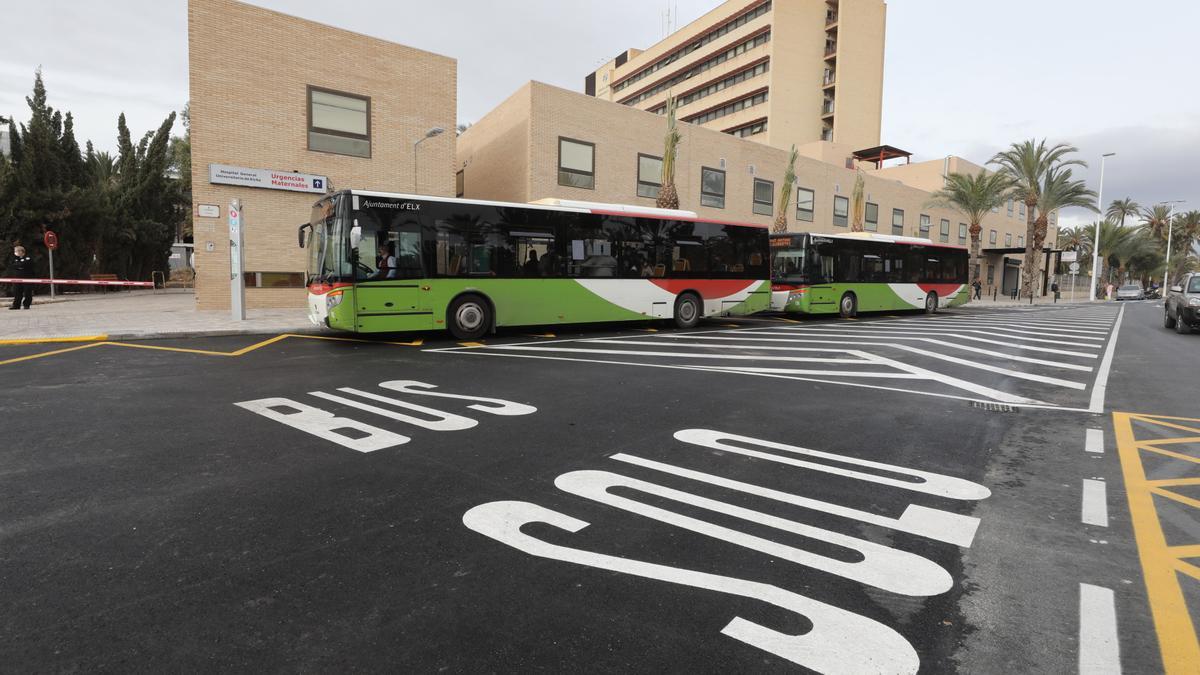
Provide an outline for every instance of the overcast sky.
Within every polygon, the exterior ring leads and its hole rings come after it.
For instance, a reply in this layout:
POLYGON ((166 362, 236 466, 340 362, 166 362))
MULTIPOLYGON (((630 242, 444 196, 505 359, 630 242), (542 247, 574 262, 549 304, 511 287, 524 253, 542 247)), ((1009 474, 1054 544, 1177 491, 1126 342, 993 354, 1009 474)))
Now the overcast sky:
MULTIPOLYGON (((882 141, 911 151, 916 161, 954 154, 981 163, 1010 142, 1035 136, 1072 142, 1093 166, 1084 175, 1096 189, 1102 152, 1118 152, 1107 164, 1104 201, 1128 195, 1146 205, 1161 200, 1187 199, 1182 208, 1200 209, 1200 78, 1196 48, 1200 3, 1187 0, 954 0, 890 0, 888 13, 882 141)), ((338 0, 253 0, 255 4, 443 54, 458 59, 460 122, 476 120, 531 78, 581 92, 584 74, 629 46, 647 47, 662 37, 662 0, 338 0)), ((101 3, 78 0, 2 0, 6 29, 0 52, 0 114, 27 118, 25 103, 35 69, 41 64, 54 107, 74 112, 80 144, 88 137, 101 149, 114 149, 116 116, 124 110, 135 135, 152 128, 188 99, 186 0, 117 0, 101 3)), ((719 0, 673 0, 680 27, 719 4, 719 0)), ((1064 215, 1066 224, 1089 218, 1083 212, 1064 215)))

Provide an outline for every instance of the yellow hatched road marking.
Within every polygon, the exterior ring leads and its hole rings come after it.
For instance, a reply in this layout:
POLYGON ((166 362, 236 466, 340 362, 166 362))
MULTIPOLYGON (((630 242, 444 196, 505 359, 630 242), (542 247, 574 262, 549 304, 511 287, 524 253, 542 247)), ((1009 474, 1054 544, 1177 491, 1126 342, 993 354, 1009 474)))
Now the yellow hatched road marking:
POLYGON ((1180 573, 1200 582, 1200 568, 1185 559, 1200 556, 1200 544, 1168 545, 1155 505, 1155 495, 1165 497, 1179 504, 1200 510, 1200 501, 1166 490, 1166 485, 1190 485, 1200 483, 1200 476, 1153 481, 1147 477, 1140 453, 1149 452, 1191 463, 1200 474, 1200 457, 1165 450, 1158 446, 1169 442, 1176 445, 1190 443, 1200 450, 1200 419, 1156 416, 1114 412, 1114 429, 1144 578, 1166 673, 1196 673, 1200 658, 1200 645, 1181 585, 1180 573), (1191 432, 1195 436, 1138 439, 1133 428, 1134 421, 1177 431, 1191 432))

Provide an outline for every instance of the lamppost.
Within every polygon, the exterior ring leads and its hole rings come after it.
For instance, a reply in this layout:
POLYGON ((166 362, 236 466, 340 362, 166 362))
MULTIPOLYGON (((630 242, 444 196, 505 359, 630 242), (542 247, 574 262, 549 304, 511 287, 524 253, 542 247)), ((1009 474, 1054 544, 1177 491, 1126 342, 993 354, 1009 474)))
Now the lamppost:
POLYGON ((1106 153, 1102 155, 1101 165, 1100 180, 1097 202, 1098 211, 1100 217, 1097 222, 1093 245, 1093 258, 1091 269, 1089 292, 1089 301, 1096 301, 1097 270, 1099 269, 1101 225, 1104 218, 1104 213, 1102 197, 1104 180, 1105 160, 1117 153, 1106 153))
POLYGON ((417 176, 418 166, 418 146, 426 140, 442 134, 445 130, 440 127, 433 127, 426 132, 423 137, 413 143, 413 194, 417 194, 418 188, 418 180, 417 176))
POLYGON ((1185 200, 1173 200, 1160 202, 1155 205, 1168 205, 1167 217, 1168 225, 1168 237, 1164 275, 1162 289, 1162 296, 1165 298, 1168 288, 1169 268, 1173 229, 1173 220, 1171 212, 1174 204, 1180 204, 1185 202, 1185 200))

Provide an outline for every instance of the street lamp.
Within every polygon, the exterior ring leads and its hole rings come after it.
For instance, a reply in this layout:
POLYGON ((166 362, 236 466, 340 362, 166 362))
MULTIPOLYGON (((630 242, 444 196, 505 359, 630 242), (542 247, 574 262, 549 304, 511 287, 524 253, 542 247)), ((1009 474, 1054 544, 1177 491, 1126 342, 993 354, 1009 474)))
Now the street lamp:
POLYGON ((1162 295, 1165 299, 1168 289, 1169 265, 1170 259, 1173 228, 1173 220, 1171 212, 1174 204, 1184 203, 1186 200, 1172 200, 1168 201, 1159 202, 1155 205, 1166 205, 1169 207, 1167 212, 1168 228, 1168 237, 1164 275, 1162 290, 1162 295))
POLYGON ((1102 198, 1104 178, 1105 160, 1117 153, 1106 153, 1102 155, 1101 165, 1100 180, 1097 202, 1099 217, 1097 222, 1093 245, 1093 257, 1089 290, 1089 301, 1096 301, 1097 270, 1099 266, 1101 226, 1104 216, 1103 203, 1102 198))
POLYGON ((423 137, 413 143, 413 194, 417 194, 418 187, 417 183, 418 159, 417 151, 420 144, 426 140, 437 136, 444 133, 445 129, 440 127, 433 127, 426 132, 423 137))

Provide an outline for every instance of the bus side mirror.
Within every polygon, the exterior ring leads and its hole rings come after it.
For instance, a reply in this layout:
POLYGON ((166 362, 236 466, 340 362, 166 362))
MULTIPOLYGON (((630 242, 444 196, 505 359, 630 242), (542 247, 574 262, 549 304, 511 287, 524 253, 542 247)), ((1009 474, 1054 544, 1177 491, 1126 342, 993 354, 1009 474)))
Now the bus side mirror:
POLYGON ((361 228, 356 221, 350 231, 350 246, 352 250, 357 250, 361 241, 362 233, 361 228))

